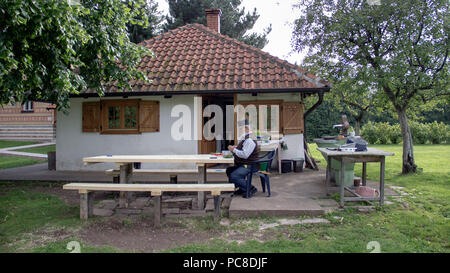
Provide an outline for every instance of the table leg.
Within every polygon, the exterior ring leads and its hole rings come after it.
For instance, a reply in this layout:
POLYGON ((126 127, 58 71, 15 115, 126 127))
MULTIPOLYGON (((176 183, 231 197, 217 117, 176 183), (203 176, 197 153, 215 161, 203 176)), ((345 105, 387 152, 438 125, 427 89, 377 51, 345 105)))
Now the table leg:
MULTIPOLYGON (((205 184, 207 179, 207 175, 206 166, 205 164, 201 165, 198 165, 198 184, 205 184)), ((205 206, 205 192, 199 191, 198 194, 198 208, 199 210, 203 210, 205 206)))
POLYGON ((368 163, 364 162, 362 164, 362 186, 366 186, 367 172, 367 164, 368 163))
POLYGON ((326 176, 326 196, 327 196, 331 195, 329 193, 329 188, 331 176, 331 159, 328 155, 327 157, 327 161, 326 176))
POLYGON ((278 144, 277 158, 278 162, 278 168, 279 174, 282 174, 281 156, 281 144, 278 144))
POLYGON ((341 177, 340 194, 340 207, 343 208, 344 208, 344 182, 345 174, 344 176, 345 169, 344 165, 344 161, 341 157, 341 177))
POLYGON ((381 207, 384 203, 384 184, 385 166, 385 157, 382 157, 380 164, 380 205, 381 207))
MULTIPOLYGON (((128 184, 129 182, 129 174, 132 167, 132 166, 131 162, 130 164, 124 164, 120 165, 120 184, 128 184)), ((129 204, 129 196, 128 192, 120 192, 119 201, 119 207, 122 208, 127 208, 129 204)))

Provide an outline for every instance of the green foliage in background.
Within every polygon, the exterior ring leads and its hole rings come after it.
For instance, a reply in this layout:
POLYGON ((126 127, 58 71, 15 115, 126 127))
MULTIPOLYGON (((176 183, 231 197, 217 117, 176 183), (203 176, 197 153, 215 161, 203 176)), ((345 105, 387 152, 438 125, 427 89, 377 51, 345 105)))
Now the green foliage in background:
POLYGON ((131 88, 129 81, 133 79, 147 80, 147 76, 136 68, 142 56, 152 52, 129 41, 127 29, 127 22, 146 25, 146 21, 137 22, 136 18, 139 5, 145 4, 144 0, 133 1, 134 8, 130 8, 125 0, 81 0, 72 5, 66 0, 5 0, 0 2, 0 105, 12 102, 21 103, 28 101, 47 101, 57 105, 58 110, 67 110, 69 106, 69 95, 83 92, 90 88, 103 96, 105 83, 116 81, 119 89, 131 88))
MULTIPOLYGON (((441 122, 439 123, 435 121, 432 123, 421 123, 414 121, 410 122, 411 132, 414 144, 435 144, 450 143, 450 126, 441 122)), ((401 142, 401 130, 399 124, 395 124, 391 125, 386 122, 381 122, 377 123, 373 122, 369 122, 361 129, 361 136, 371 144, 397 144, 401 142)))
MULTIPOLYGON (((162 25, 163 17, 162 13, 158 9, 158 3, 153 0, 147 0, 146 3, 138 7, 136 12, 137 14, 135 18, 127 24, 130 41, 137 44, 145 40, 150 39, 160 34, 162 30, 162 25), (147 21, 147 24, 143 24, 144 21, 147 21)), ((132 1, 128 1, 130 7, 134 8, 135 0, 130 0, 132 1)))
POLYGON ((257 12, 256 8, 251 12, 246 12, 245 8, 239 8, 243 0, 168 0, 169 6, 170 16, 166 16, 167 22, 164 27, 166 31, 188 24, 195 23, 206 25, 206 18, 205 9, 216 9, 218 8, 222 10, 221 23, 221 33, 236 39, 252 46, 262 49, 269 42, 267 38, 268 35, 271 31, 271 26, 267 27, 262 34, 254 33, 249 33, 254 26, 260 15, 257 12))

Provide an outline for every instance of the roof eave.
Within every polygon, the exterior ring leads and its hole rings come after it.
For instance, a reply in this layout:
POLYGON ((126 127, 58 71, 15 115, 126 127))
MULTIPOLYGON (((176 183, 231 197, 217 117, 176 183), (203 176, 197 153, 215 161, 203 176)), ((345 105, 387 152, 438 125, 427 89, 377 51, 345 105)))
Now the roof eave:
MULTIPOLYGON (((293 93, 312 94, 329 92, 331 88, 328 86, 317 88, 291 88, 269 89, 262 89, 254 90, 250 89, 234 90, 197 90, 175 91, 142 91, 120 92, 106 92, 104 97, 125 97, 148 96, 165 96, 188 95, 200 95, 223 94, 238 94, 279 93, 293 93)), ((80 94, 71 94, 70 97, 73 98, 81 97, 83 98, 96 97, 100 96, 96 93, 82 93, 80 94)))

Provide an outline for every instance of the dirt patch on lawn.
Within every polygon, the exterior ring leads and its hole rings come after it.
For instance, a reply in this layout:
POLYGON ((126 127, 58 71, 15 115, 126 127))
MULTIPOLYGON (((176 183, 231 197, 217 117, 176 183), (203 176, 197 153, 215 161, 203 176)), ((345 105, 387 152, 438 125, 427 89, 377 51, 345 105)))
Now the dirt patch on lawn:
POLYGON ((79 233, 82 240, 89 244, 101 246, 108 246, 120 249, 125 251, 142 252, 152 252, 181 246, 193 243, 198 243, 205 242, 213 238, 220 236, 220 232, 202 231, 195 231, 181 222, 183 220, 171 219, 165 219, 161 228, 155 230, 153 220, 149 217, 114 216, 104 218, 95 223, 90 224, 79 233))
MULTIPOLYGON (((45 240, 38 240, 38 242, 46 242, 73 237, 79 238, 88 245, 105 246, 116 248, 123 251, 140 252, 155 252, 196 243, 205 243, 214 238, 230 242, 243 243, 249 239, 253 239, 261 242, 274 239, 276 235, 269 232, 259 232, 253 228, 244 230, 239 220, 227 220, 228 224, 211 223, 212 219, 193 217, 163 217, 161 228, 155 229, 152 215, 115 215, 110 217, 92 217, 87 223, 71 229, 61 229, 46 231, 37 231, 33 234, 38 237, 45 237, 45 240)), ((37 185, 26 189, 56 196, 70 206, 79 206, 79 195, 77 191, 62 190, 62 186, 54 185, 49 186, 37 185)), ((109 193, 95 193, 94 201, 100 200, 111 199, 113 194, 109 193)), ((76 210, 74 217, 80 217, 76 210)))
MULTIPOLYGON (((111 217, 98 217, 90 220, 88 224, 82 227, 73 235, 81 239, 89 245, 108 246, 125 251, 144 252, 152 252, 181 246, 192 243, 206 242, 212 238, 220 237, 221 232, 216 230, 210 231, 199 230, 186 223, 191 223, 193 219, 163 218, 162 227, 158 229, 154 228, 153 217, 137 215, 138 216, 116 215, 111 217)), ((80 198, 77 191, 64 190, 58 186, 43 186, 37 185, 29 189, 58 197, 70 206, 79 206, 80 198)), ((94 201, 101 200, 110 199, 114 197, 114 193, 98 192, 94 196, 94 201)))

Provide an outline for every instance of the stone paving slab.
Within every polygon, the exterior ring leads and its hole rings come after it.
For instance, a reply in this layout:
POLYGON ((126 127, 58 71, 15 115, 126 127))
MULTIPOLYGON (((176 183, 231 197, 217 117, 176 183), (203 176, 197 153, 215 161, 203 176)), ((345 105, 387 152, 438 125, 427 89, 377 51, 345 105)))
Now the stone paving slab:
POLYGON ((244 217, 267 216, 295 216, 308 215, 312 216, 324 214, 325 210, 314 200, 306 197, 290 198, 279 198, 253 197, 250 199, 246 199, 239 196, 233 198, 230 206, 229 213, 230 217, 235 217, 240 218, 244 217))
MULTIPOLYGON (((253 185, 259 190, 252 198, 246 199, 241 196, 235 195, 231 197, 224 198, 227 202, 223 201, 222 206, 229 207, 229 211, 223 210, 231 217, 282 216, 300 216, 304 215, 315 216, 328 213, 339 208, 336 201, 325 195, 325 171, 321 168, 320 172, 307 169, 300 173, 289 173, 281 175, 275 172, 271 174, 270 180, 272 196, 267 198, 267 193, 262 193, 260 182, 257 178, 253 180, 253 185)), ((46 163, 16 168, 0 170, 0 181, 45 181, 74 182, 112 182, 112 178, 103 172, 87 171, 48 171, 46 163)), ((197 215, 206 215, 208 210, 196 210, 196 198, 191 196, 179 197, 163 196, 163 209, 179 208, 179 214, 173 210, 166 216, 175 215, 197 215), (184 213, 190 210, 194 213, 184 213)), ((151 199, 141 198, 132 205, 137 211, 119 210, 122 214, 137 214, 139 209, 143 214, 151 214, 153 210, 151 206, 151 199)), ((161 182, 165 183, 169 182, 169 176, 165 174, 148 174, 146 175, 136 175, 133 180, 137 182, 150 182, 154 183, 161 182)), ((178 176, 179 183, 196 183, 198 174, 187 174, 178 176)), ((96 209, 104 209, 98 213, 107 215, 111 213, 107 210, 117 209, 115 204, 106 202, 96 209)), ((211 182, 227 182, 227 177, 223 174, 210 174, 207 180, 211 182)), ((384 196, 394 196, 399 195, 391 188, 386 187, 384 196)), ((368 186, 378 188, 378 182, 368 181, 368 186)), ((211 211, 213 207, 212 199, 206 206, 211 211)), ((330 192, 337 191, 337 187, 330 192)))
MULTIPOLYGON (((1 170, 0 171, 0 181, 30 181, 53 182, 94 182, 99 183, 108 182, 112 182, 113 178, 101 171, 52 171, 48 170, 48 163, 43 163, 39 164, 1 170)), ((170 182, 169 174, 138 174, 133 177, 133 182, 160 183, 166 183, 170 182)), ((197 174, 182 174, 178 176, 178 183, 196 183, 198 176, 197 174)), ((225 174, 217 174, 213 173, 208 175, 208 182, 226 182, 227 178, 225 174)))

